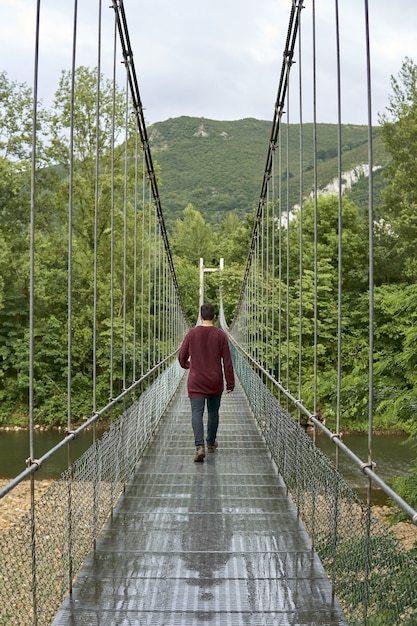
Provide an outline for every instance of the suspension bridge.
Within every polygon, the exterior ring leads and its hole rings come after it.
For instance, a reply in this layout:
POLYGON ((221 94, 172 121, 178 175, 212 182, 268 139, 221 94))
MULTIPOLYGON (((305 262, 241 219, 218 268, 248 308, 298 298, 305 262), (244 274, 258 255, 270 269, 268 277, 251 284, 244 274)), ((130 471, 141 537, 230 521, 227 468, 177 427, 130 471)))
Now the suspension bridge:
MULTIPOLYGON (((313 266, 305 268, 302 250, 311 234, 299 229, 298 283, 290 280, 290 219, 293 212, 288 165, 282 155, 285 142, 288 160, 290 116, 295 108, 300 130, 302 126, 301 72, 315 76, 315 2, 289 1, 289 16, 265 168, 260 174, 260 191, 239 301, 233 320, 225 320, 222 296, 222 267, 219 271, 219 317, 230 343, 238 382, 236 390, 222 398, 218 449, 201 463, 195 463, 185 374, 177 360, 178 349, 190 325, 181 298, 148 137, 124 3, 112 0, 110 10, 97 12, 97 52, 92 64, 97 70, 93 158, 86 158, 77 117, 91 104, 77 100, 77 83, 83 76, 76 64, 78 5, 75 1, 71 65, 68 77, 68 101, 62 111, 62 136, 67 140, 65 158, 56 161, 61 175, 65 170, 65 260, 67 304, 62 322, 67 329, 66 394, 67 428, 62 441, 40 457, 36 451, 38 322, 43 294, 37 290, 39 233, 48 180, 42 169, 43 147, 39 133, 38 86, 41 4, 37 8, 30 174, 28 273, 28 374, 29 418, 27 467, 0 491, 3 500, 25 480, 31 483, 30 511, 1 535, 0 623, 4 625, 159 624, 273 625, 278 624, 416 624, 417 564, 372 512, 372 489, 375 484, 417 525, 417 512, 377 475, 372 455, 373 375, 372 259, 373 237, 373 138, 371 113, 368 120, 369 224, 369 456, 361 460, 343 443, 340 405, 335 432, 328 430, 320 416, 317 383, 320 338, 321 270, 317 213, 319 163, 316 152, 312 198, 315 215, 313 266), (74 321, 81 290, 90 298, 89 338, 92 412, 79 427, 74 425, 79 380, 74 372, 83 331, 74 321), (368 479, 368 499, 362 502, 304 429, 303 422, 332 439, 338 454, 346 454, 368 479), (37 480, 46 461, 63 449, 68 451, 68 468, 46 493, 38 495, 37 480), (102 38, 112 36, 113 99, 105 102, 101 92, 102 38), (303 352, 312 351, 315 377, 312 406, 303 402, 303 352), (311 24, 313 52, 308 70, 302 60, 301 21, 311 24), (80 458, 72 459, 71 443, 86 428, 92 433, 92 444, 80 458), (89 215, 91 246, 87 255, 79 228, 81 208, 89 215), (306 270, 313 276, 309 300, 301 288, 306 270), (80 249, 90 264, 84 277, 76 260, 80 249), (77 184, 86 161, 89 169, 82 195, 77 184), (297 328, 290 326, 290 311, 296 310, 297 328), (96 426, 103 422, 109 426, 100 437, 96 426), (123 84, 123 99, 118 98, 118 84, 123 84), (307 324, 311 343, 305 343, 307 324)), ((338 312, 334 333, 338 338, 336 397, 340 398, 342 368, 343 284, 339 273, 338 312)), ((342 144, 339 136, 339 269, 343 263, 342 216, 342 144)), ((363 16, 365 48, 369 52, 369 8, 365 1, 363 16)), ((369 55, 366 109, 373 95, 369 55)), ((298 213, 301 224, 304 200, 300 190, 298 213)), ((339 42, 339 22, 335 20, 335 40, 339 42)), ((341 84, 340 66, 334 83, 341 84)), ((317 143, 314 120, 313 150, 317 143)), ((300 138, 300 172, 303 146, 300 138)))

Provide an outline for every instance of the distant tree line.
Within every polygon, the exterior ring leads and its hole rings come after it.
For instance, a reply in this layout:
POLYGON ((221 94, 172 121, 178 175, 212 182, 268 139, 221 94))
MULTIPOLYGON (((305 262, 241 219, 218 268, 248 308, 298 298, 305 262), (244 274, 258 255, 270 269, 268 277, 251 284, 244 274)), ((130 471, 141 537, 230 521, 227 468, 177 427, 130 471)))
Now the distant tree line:
MULTIPOLYGON (((386 115, 381 116, 379 129, 390 159, 385 169, 386 183, 375 228, 375 428, 416 433, 417 266, 415 260, 417 233, 417 183, 414 176, 416 157, 417 99, 413 85, 416 69, 410 59, 405 61, 398 79, 393 81, 393 92, 386 115)), ((28 253, 32 94, 26 86, 10 82, 4 72, 0 76, 0 155, 0 423, 25 422, 27 409, 28 331, 28 253)), ((66 254, 68 191, 68 143, 70 75, 63 72, 51 112, 41 108, 38 123, 45 139, 38 144, 40 167, 37 172, 36 361, 36 393, 39 421, 51 424, 62 423, 66 393, 66 254)), ((78 404, 74 409, 79 416, 89 413, 91 368, 91 288, 92 280, 94 181, 96 129, 91 113, 95 105, 95 73, 85 68, 78 68, 74 136, 76 164, 74 175, 74 251, 75 283, 74 330, 77 348, 74 365, 78 404)), ((170 229, 170 241, 178 278, 189 319, 195 320, 198 305, 199 257, 203 258, 206 266, 217 266, 221 257, 225 259, 225 272, 206 275, 206 297, 216 301, 218 281, 222 280, 227 319, 232 319, 239 296, 253 223, 253 216, 239 217, 235 212, 225 214, 216 228, 205 222, 200 212, 189 203, 170 229)), ((366 406, 368 367, 368 251, 367 216, 346 196, 343 200, 343 373, 342 400, 346 426, 352 430, 366 430, 366 406)), ((337 198, 319 198, 319 258, 321 282, 319 286, 319 396, 321 409, 331 423, 335 411, 337 288, 337 198)), ((99 362, 101 398, 107 393, 105 345, 110 331, 106 288, 109 278, 109 216, 104 207, 108 206, 111 189, 110 178, 111 158, 115 162, 116 194, 122 203, 124 170, 123 113, 116 115, 115 132, 121 142, 114 155, 110 153, 112 86, 103 80, 102 93, 100 187, 98 254, 101 267, 98 311, 100 328, 99 362)), ((290 318, 290 334, 297 326, 299 220, 297 214, 290 226, 290 288, 294 297, 290 318)), ((312 319, 304 327, 304 400, 312 398, 312 319)), ((303 296, 306 310, 311 314, 313 247, 306 244, 303 250, 303 296)), ((307 202, 303 208, 303 229, 313 237, 313 206, 307 202)), ((128 175, 132 181, 137 173, 134 164, 129 162, 128 175)), ((118 111, 124 112, 122 93, 117 93, 118 111)), ((127 219, 133 221, 134 209, 130 202, 127 219)), ((290 368, 292 380, 297 373, 294 361, 290 368)), ((122 296, 118 293, 115 306, 118 313, 122 296)), ((119 264, 123 255, 120 248, 115 254, 119 264)), ((128 341, 133 342, 133 328, 129 328, 128 341)), ((121 342, 122 327, 115 328, 121 342)), ((146 336, 142 351, 149 350, 146 336)))
MULTIPOLYGON (((71 405, 73 424, 92 414, 93 345, 93 309, 96 308, 96 382, 97 408, 108 403, 111 375, 114 398, 132 379, 132 359, 127 363, 124 354, 133 355, 135 321, 132 314, 125 320, 123 314, 124 307, 133 310, 134 279, 133 254, 124 255, 124 249, 134 250, 135 208, 132 189, 142 177, 140 158, 139 166, 131 156, 135 138, 130 121, 125 120, 125 96, 108 81, 101 79, 99 133, 95 125, 97 72, 81 66, 76 71, 75 84, 71 201, 72 207, 72 308, 71 405), (97 258, 97 299, 93 301, 94 259, 97 258), (113 345, 113 372, 109 371, 110 333, 113 345), (115 232, 112 269, 111 248, 112 228, 115 232), (110 309, 111 281, 113 285, 113 313, 110 309), (100 157, 97 178, 97 138, 100 157), (125 261, 127 266, 125 287, 123 283, 125 261), (110 206, 115 206, 113 224, 110 206)), ((36 424, 65 425, 67 409, 68 265, 70 165, 71 78, 69 72, 62 73, 51 111, 39 106, 38 119, 35 225, 35 254, 34 395, 36 424)), ((32 92, 25 85, 10 81, 4 71, 0 77, 0 424, 26 425, 28 412, 29 367, 29 311, 30 215, 32 128, 32 92)), ((152 365, 155 354, 155 306, 144 305, 138 297, 136 310, 137 328, 141 341, 136 341, 136 372, 140 372, 141 364, 152 365)), ((149 269, 148 249, 157 245, 146 234, 144 262, 139 254, 136 273, 143 276, 142 292, 153 293, 154 272, 149 269), (147 263, 146 270, 141 272, 143 262, 147 263)), ((155 225, 146 201, 137 222, 137 241, 155 225)))

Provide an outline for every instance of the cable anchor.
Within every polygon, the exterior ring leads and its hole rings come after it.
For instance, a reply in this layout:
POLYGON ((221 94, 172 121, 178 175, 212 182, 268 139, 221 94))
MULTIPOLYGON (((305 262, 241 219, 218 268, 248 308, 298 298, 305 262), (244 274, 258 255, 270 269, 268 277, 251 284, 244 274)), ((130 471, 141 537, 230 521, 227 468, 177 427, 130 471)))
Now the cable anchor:
POLYGON ((36 465, 36 469, 39 469, 41 465, 41 464, 40 460, 36 459, 31 459, 30 457, 25 460, 25 463, 28 468, 34 465, 36 465))
POLYGON ((375 466, 376 468, 376 463, 373 461, 369 462, 360 464, 360 468, 363 473, 365 473, 365 469, 369 469, 372 471, 374 471, 375 466))

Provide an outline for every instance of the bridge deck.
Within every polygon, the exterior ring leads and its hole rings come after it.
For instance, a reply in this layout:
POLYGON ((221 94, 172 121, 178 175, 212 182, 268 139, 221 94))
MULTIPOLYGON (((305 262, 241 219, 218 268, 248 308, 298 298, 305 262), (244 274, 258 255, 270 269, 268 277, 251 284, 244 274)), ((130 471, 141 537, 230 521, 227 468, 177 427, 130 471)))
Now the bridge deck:
POLYGON ((271 460, 240 387, 223 398, 218 436, 219 447, 215 454, 207 454, 204 463, 193 463, 194 452, 189 403, 183 386, 158 431, 143 460, 92 554, 88 557, 70 595, 54 620, 53 626, 152 625, 166 626, 206 624, 222 626, 249 625, 338 625, 347 623, 318 558, 311 550, 310 542, 271 460))

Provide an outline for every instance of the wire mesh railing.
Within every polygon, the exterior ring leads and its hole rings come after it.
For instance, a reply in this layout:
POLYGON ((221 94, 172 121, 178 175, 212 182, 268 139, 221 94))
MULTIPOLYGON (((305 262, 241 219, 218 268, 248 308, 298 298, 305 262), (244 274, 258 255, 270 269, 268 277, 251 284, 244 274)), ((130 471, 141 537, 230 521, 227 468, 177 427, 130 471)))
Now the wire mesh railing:
MULTIPOLYGON (((341 449, 360 465, 368 479, 367 503, 371 505, 373 484, 377 483, 417 525, 417 511, 391 490, 375 473, 373 453, 374 420, 378 417, 384 429, 387 406, 397 395, 393 388, 398 382, 384 377, 381 361, 389 335, 377 331, 375 320, 375 292, 388 293, 390 287, 381 279, 375 284, 374 270, 377 260, 374 250, 374 238, 378 232, 374 211, 374 175, 373 148, 375 136, 371 113, 370 40, 368 6, 366 1, 356 19, 363 23, 364 65, 363 79, 364 107, 368 114, 368 123, 362 131, 361 149, 354 158, 363 160, 356 166, 368 179, 366 198, 357 205, 343 193, 347 174, 343 172, 344 142, 353 128, 342 124, 343 89, 340 59, 342 34, 346 26, 339 18, 339 2, 335 2, 334 15, 329 14, 335 37, 335 100, 338 121, 334 128, 338 171, 333 194, 318 186, 326 175, 326 159, 319 149, 321 134, 326 131, 317 123, 317 106, 320 99, 320 85, 317 79, 317 34, 322 31, 325 7, 300 1, 292 5, 264 174, 238 306, 230 327, 230 334, 247 356, 261 366, 264 380, 276 381, 275 393, 297 420, 321 429, 330 436, 336 447, 336 464, 341 449), (342 442, 343 429, 368 431, 368 454, 366 461, 359 461, 342 442), (313 109, 313 124, 304 125, 303 110, 307 106, 313 109), (304 161, 307 154, 311 155, 313 164, 308 171, 309 185, 304 161), (331 424, 334 433, 326 428, 325 423, 331 424), (305 25, 313 36, 306 36, 305 25)), ((408 382, 408 372, 397 376, 404 379, 404 407, 410 403, 410 413, 415 415, 414 395, 408 382)), ((389 355, 384 362, 385 370, 399 359, 406 346, 396 346, 397 353, 391 362, 389 355)), ((400 419, 403 405, 398 399, 396 415, 390 415, 394 429, 400 419)), ((379 316, 384 325, 387 313, 380 304, 379 316)))
POLYGON ((148 443, 153 436, 160 420, 176 391, 184 373, 175 358, 154 371, 154 380, 144 380, 148 387, 139 396, 140 388, 136 388, 120 402, 122 413, 110 426, 107 431, 88 448, 35 503, 31 510, 0 535, 0 568, 2 575, 0 586, 0 623, 4 626, 36 624, 40 626, 51 624, 85 559, 94 548, 95 542, 117 503, 127 482, 135 470, 148 443))
POLYGON ((19 279, 7 276, 2 323, 15 329, 4 366, 8 388, 16 391, 13 400, 22 413, 28 413, 28 448, 26 468, 0 489, 1 500, 29 479, 28 513, 0 536, 0 624, 49 624, 116 503, 176 389, 183 373, 176 361, 176 352, 189 325, 184 313, 159 200, 157 176, 153 166, 122 2, 113 2, 105 14, 99 1, 96 12, 88 4, 75 1, 72 7, 71 45, 62 48, 62 56, 67 58, 51 109, 44 109, 41 90, 43 66, 39 63, 45 41, 43 6, 38 1, 33 25, 35 44, 33 90, 24 90, 32 106, 32 135, 19 154, 27 158, 8 162, 25 192, 16 199, 12 192, 4 209, 4 221, 11 236, 7 242, 19 267, 19 279), (68 470, 40 497, 35 478, 42 477, 43 463, 66 447, 68 470), (67 431, 60 442, 40 456, 34 431, 42 425, 64 425, 67 431), (80 458, 74 461, 71 444, 79 434, 90 428, 92 445, 80 458), (90 47, 81 54, 85 65, 79 64, 78 28, 88 21, 90 47), (109 430, 98 439, 96 426, 110 423, 109 430), (17 204, 21 221, 20 230, 13 227, 17 204), (19 300, 22 310, 14 311, 9 303, 19 300), (19 367, 15 357, 22 344, 19 367))
MULTIPOLYGON (((97 14, 97 51, 92 72, 76 65, 78 5, 75 1, 71 72, 64 73, 49 133, 53 154, 40 142, 42 121, 35 61, 33 132, 30 166, 19 181, 21 189, 31 189, 25 235, 30 231, 30 244, 19 259, 20 267, 30 267, 21 290, 27 300, 24 334, 28 341, 30 437, 27 469, 0 491, 1 498, 26 478, 31 480, 31 511, 1 537, 0 621, 5 624, 49 624, 122 491, 181 378, 174 352, 187 328, 162 215, 133 60, 123 2, 112 1, 114 20, 103 19, 100 2, 97 14), (79 433, 103 418, 113 420, 109 431, 76 460, 42 498, 37 498, 34 476, 48 456, 69 445, 79 433), (60 444, 38 459, 33 435, 39 411, 51 388, 58 388, 59 410, 67 413, 67 432, 60 444), (102 40, 113 41, 111 82, 103 81, 102 40), (73 404, 81 383, 89 386, 88 409, 73 404), (59 351, 42 361, 42 336, 59 351), (77 124, 86 112, 96 120, 87 130, 77 124), (42 375, 51 385, 40 399, 42 375), (50 377, 51 365, 60 362, 58 377, 50 377), (86 422, 74 429, 74 415, 77 421, 86 413, 86 422), (53 269, 54 282, 43 279, 48 269, 53 269), (123 66, 118 62, 117 37, 120 41, 123 66), (76 315, 83 307, 90 317, 76 315), (51 316, 51 303, 58 306, 51 316)), ((318 382, 320 366, 327 362, 336 374, 335 385, 337 427, 332 439, 341 449, 340 429, 345 287, 351 275, 343 275, 344 245, 350 207, 342 199, 342 136, 338 118, 339 196, 319 209, 316 111, 312 134, 314 149, 314 190, 309 205, 303 196, 303 134, 291 127, 293 100, 290 96, 290 81, 304 2, 293 1, 265 173, 240 301, 231 331, 246 353, 235 356, 237 369, 268 445, 333 584, 337 595, 352 623, 411 624, 417 619, 414 593, 416 582, 415 562, 405 555, 386 528, 375 522, 370 505, 361 503, 277 399, 321 428, 318 382), (294 131, 299 137, 300 163, 300 189, 293 188, 290 154, 294 149, 294 131), (322 238, 333 240, 334 257, 321 256, 322 238), (313 365, 313 384, 306 384, 306 360, 313 365), (338 302, 337 314, 329 315, 331 299, 338 302), (302 397, 308 393, 313 409, 308 411, 302 397), (328 225, 319 221, 325 213, 328 225)), ((369 314, 369 371, 370 452, 372 448, 373 371, 372 194, 372 125, 369 119, 369 282, 359 287, 368 290, 369 314)), ((376 481, 371 453, 362 471, 376 481)), ((38 2, 36 50, 41 40, 41 8, 38 2)), ((300 48, 297 66, 301 75, 305 66, 300 48)), ((297 109, 300 130, 303 125, 301 99, 297 109)), ((401 501, 403 507, 416 521, 416 512, 401 501)), ((19 319, 8 318, 10 328, 19 319)), ((315 8, 313 0, 313 42, 315 8)))
POLYGON ((334 2, 334 15, 318 2, 305 3, 301 0, 292 4, 264 173, 239 303, 230 327, 237 371, 272 455, 325 568, 350 624, 413 624, 416 620, 415 586, 417 582, 417 563, 404 551, 387 528, 378 522, 372 512, 372 489, 375 482, 417 524, 417 511, 394 492, 374 471, 373 444, 375 405, 377 390, 375 376, 374 257, 374 236, 377 231, 374 213, 374 130, 372 126, 372 92, 368 1, 355 13, 358 24, 363 23, 364 69, 362 73, 363 107, 367 112, 367 139, 357 155, 359 170, 368 176, 367 197, 360 210, 344 194, 343 154, 352 126, 342 127, 344 96, 342 86, 342 35, 344 27, 341 3, 334 2), (320 83, 318 79, 319 34, 325 11, 325 38, 332 29, 336 46, 325 53, 333 56, 336 70, 334 99, 337 121, 335 136, 338 174, 333 195, 319 186, 326 180, 326 155, 319 151, 323 127, 319 128, 320 83), (356 412, 368 426, 368 458, 363 462, 342 443, 343 418, 348 418, 353 397, 357 401, 356 412), (339 451, 343 451, 367 476, 367 503, 361 502, 338 473, 339 451), (300 424, 313 427, 313 439, 319 427, 336 446, 335 468, 317 449, 300 424), (362 315, 360 329, 352 333, 353 319, 359 309, 362 315), (313 122, 305 126, 304 111, 309 106, 313 122), (313 167, 306 171, 304 158, 311 154, 313 167), (324 426, 332 421, 333 433, 324 426))
POLYGON ((260 429, 302 521, 311 539, 312 549, 316 551, 321 560, 349 624, 402 625, 412 626, 417 620, 417 605, 415 591, 417 576, 417 565, 386 525, 379 521, 372 511, 349 486, 328 457, 318 449, 312 439, 276 398, 278 391, 262 381, 264 374, 261 369, 258 374, 254 363, 232 343, 234 365, 260 429))

